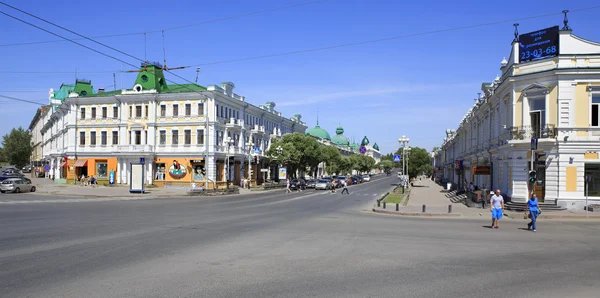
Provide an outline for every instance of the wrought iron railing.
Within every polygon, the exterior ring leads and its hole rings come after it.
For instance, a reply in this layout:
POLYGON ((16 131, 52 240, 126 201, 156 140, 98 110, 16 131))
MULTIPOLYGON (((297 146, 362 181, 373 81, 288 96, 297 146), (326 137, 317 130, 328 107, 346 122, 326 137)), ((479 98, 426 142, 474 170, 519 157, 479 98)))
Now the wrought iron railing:
POLYGON ((531 138, 545 139, 546 138, 556 138, 557 134, 557 130, 555 125, 549 124, 541 127, 525 126, 516 126, 508 128, 507 129, 510 134, 510 140, 527 140, 531 138))

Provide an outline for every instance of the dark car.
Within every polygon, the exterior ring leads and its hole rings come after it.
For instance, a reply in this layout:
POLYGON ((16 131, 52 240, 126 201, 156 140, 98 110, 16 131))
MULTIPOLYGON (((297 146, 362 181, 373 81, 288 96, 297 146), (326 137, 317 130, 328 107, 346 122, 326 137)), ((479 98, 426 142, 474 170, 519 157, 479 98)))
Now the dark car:
POLYGON ((316 180, 308 180, 306 183, 306 188, 315 188, 316 182, 316 180))
POLYGON ((301 189, 301 190, 306 189, 306 184, 305 180, 301 179, 300 180, 296 179, 293 179, 290 184, 290 189, 296 190, 301 189))
POLYGON ((27 165, 23 167, 21 171, 24 173, 31 173, 32 171, 32 167, 31 165, 27 165))
POLYGON ((364 181, 363 177, 359 175, 356 175, 352 177, 356 179, 358 183, 363 183, 364 181))
POLYGON ((348 183, 354 185, 359 183, 359 181, 356 177, 352 176, 354 177, 350 177, 349 179, 351 182, 352 183, 348 183))

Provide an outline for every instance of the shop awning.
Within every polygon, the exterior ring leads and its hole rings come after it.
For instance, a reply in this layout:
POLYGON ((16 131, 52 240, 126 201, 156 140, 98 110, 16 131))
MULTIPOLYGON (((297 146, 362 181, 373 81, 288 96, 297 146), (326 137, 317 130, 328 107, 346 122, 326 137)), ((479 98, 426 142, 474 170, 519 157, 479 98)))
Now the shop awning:
POLYGON ((87 166, 87 159, 82 159, 84 160, 77 160, 74 165, 76 167, 83 167, 87 166))

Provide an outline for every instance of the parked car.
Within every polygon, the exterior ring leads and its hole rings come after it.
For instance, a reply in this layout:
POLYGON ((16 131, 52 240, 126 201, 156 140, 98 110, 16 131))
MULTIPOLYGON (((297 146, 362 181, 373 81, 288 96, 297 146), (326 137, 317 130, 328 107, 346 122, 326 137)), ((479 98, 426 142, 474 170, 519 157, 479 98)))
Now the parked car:
POLYGON ((364 182, 370 182, 371 176, 369 175, 365 175, 362 177, 364 182))
POLYGON ((321 179, 316 181, 315 188, 317 190, 327 190, 331 189, 332 185, 331 181, 326 179, 321 179))
POLYGON ((364 181, 362 176, 360 175, 357 175, 353 176, 357 181, 359 183, 363 183, 364 181))
POLYGON ((348 185, 354 185, 359 183, 359 181, 356 177, 352 176, 354 177, 349 177, 348 180, 348 182, 349 180, 348 185))
POLYGON ((306 188, 312 188, 314 189, 316 184, 316 180, 308 180, 306 183, 306 188))
POLYGON ((290 184, 290 189, 296 190, 301 189, 301 190, 306 189, 306 184, 305 180, 301 179, 293 179, 290 184))
POLYGON ((27 165, 25 166, 20 170, 24 173, 31 173, 32 171, 32 167, 31 165, 27 165))
POLYGON ((3 180, 0 184, 0 193, 11 192, 17 193, 24 192, 36 192, 36 187, 32 185, 31 181, 29 179, 17 178, 11 178, 3 180))

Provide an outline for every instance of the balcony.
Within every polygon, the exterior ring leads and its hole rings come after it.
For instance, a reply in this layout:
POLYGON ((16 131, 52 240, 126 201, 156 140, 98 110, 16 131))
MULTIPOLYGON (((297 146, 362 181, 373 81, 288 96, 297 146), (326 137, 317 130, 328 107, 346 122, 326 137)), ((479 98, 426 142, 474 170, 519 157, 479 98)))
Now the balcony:
POLYGON ((229 118, 224 120, 224 122, 227 128, 237 129, 241 129, 243 124, 241 119, 229 118))
POLYGON ((254 125, 255 126, 251 128, 251 133, 256 134, 264 134, 265 132, 265 128, 264 126, 254 125))
POLYGON ((509 132, 510 132, 510 136, 509 140, 528 140, 532 138, 543 139, 556 138, 557 134, 557 130, 554 125, 548 125, 540 127, 524 126, 517 126, 508 128, 509 132))

